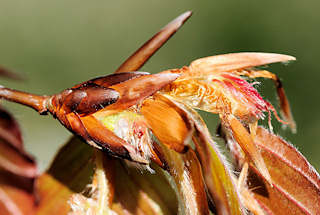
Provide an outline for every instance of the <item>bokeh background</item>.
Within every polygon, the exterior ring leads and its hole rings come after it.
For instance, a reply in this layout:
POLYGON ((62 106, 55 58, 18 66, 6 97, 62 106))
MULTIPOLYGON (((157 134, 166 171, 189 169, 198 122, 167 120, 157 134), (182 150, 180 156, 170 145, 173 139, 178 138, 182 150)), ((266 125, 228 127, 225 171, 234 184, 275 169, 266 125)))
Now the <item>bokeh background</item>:
MULTIPOLYGON (((234 52, 253 51, 284 53, 297 57, 297 61, 287 66, 281 64, 269 66, 269 69, 279 75, 283 81, 298 125, 298 134, 292 134, 287 130, 282 130, 274 119, 275 131, 296 146, 319 171, 320 167, 320 132, 319 89, 320 77, 319 66, 320 12, 320 1, 316 0, 303 1, 299 0, 266 1, 246 0, 211 1, 179 0, 172 1, 166 0, 120 0, 116 1, 100 0, 27 0, 0 0, 0 64, 24 76, 27 81, 19 82, 0 80, 1 85, 40 94, 52 94, 91 78, 111 73, 137 48, 164 25, 184 11, 190 10, 194 12, 193 16, 177 34, 144 66, 142 70, 155 73, 170 68, 175 68, 187 65, 193 60, 205 56, 234 52)), ((27 149, 37 158, 42 170, 46 167, 56 151, 71 135, 66 129, 50 116, 40 116, 32 110, 15 104, 3 102, 20 121, 27 149)), ((264 81, 260 88, 263 95, 275 105, 275 90, 271 81, 264 81)), ((208 122, 210 129, 214 133, 217 117, 202 113, 208 122)))

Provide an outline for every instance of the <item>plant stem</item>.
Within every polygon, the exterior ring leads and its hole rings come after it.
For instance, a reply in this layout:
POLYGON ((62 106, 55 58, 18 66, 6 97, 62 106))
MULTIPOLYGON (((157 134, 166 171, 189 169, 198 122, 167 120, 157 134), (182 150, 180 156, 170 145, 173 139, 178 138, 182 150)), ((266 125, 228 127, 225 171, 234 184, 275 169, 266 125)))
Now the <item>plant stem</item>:
POLYGON ((41 96, 24 92, 7 88, 1 87, 0 90, 0 98, 21 104, 32 108, 37 111, 42 115, 46 115, 48 111, 47 106, 50 96, 41 96))

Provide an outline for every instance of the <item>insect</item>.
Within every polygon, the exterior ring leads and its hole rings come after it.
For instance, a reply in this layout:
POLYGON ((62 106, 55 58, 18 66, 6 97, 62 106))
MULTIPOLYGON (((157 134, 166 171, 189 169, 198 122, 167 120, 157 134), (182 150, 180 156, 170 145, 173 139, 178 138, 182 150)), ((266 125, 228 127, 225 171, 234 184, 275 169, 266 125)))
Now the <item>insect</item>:
POLYGON ((258 120, 264 118, 264 112, 273 113, 280 122, 287 124, 294 130, 295 124, 291 114, 290 107, 279 78, 275 75, 267 71, 254 69, 254 67, 279 62, 284 62, 296 59, 287 55, 264 53, 240 53, 221 55, 203 58, 194 61, 188 66, 178 69, 167 70, 156 74, 151 74, 137 71, 179 28, 191 15, 191 12, 186 12, 170 23, 148 41, 121 65, 114 74, 90 80, 77 85, 52 96, 40 96, 4 88, 0 88, 0 97, 32 107, 41 114, 45 114, 49 112, 63 124, 70 131, 79 136, 89 144, 114 156, 148 165, 152 160, 165 169, 166 165, 162 158, 161 152, 152 138, 152 134, 169 147, 179 152, 184 153, 192 132, 182 131, 181 137, 175 137, 170 131, 171 126, 162 126, 162 135, 157 127, 159 123, 163 125, 171 122, 164 122, 167 118, 157 119, 147 116, 146 112, 147 106, 161 109, 161 102, 176 101, 201 110, 219 114, 222 124, 241 147, 247 156, 248 162, 252 161, 262 173, 271 183, 271 179, 261 156, 254 144, 255 134, 258 120), (272 105, 263 99, 254 87, 243 77, 252 78, 260 77, 272 79, 276 85, 284 120, 280 119, 272 105), (166 137, 162 138, 164 132, 166 137))

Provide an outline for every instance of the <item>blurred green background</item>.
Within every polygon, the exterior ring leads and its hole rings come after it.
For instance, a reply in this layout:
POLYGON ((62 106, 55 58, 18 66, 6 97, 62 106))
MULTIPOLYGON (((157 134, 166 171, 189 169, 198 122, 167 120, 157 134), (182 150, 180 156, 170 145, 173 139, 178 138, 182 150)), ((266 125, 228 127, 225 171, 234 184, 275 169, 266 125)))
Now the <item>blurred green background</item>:
MULTIPOLYGON (((319 171, 320 167, 320 147, 319 86, 320 80, 319 63, 320 15, 319 10, 320 2, 316 0, 303 1, 299 0, 265 1, 244 0, 224 1, 213 0, 209 1, 179 0, 174 1, 162 0, 120 0, 116 1, 98 0, 27 0, 0 0, 0 64, 21 74, 28 80, 24 82, 1 80, 2 85, 39 94, 52 94, 91 78, 111 73, 119 66, 124 59, 164 25, 184 11, 190 10, 194 12, 193 16, 177 34, 158 52, 142 70, 150 72, 156 72, 189 64, 192 60, 206 56, 232 52, 255 51, 283 53, 297 57, 297 61, 287 66, 281 64, 269 66, 269 69, 281 77, 292 106, 294 116, 298 125, 298 134, 292 134, 287 130, 281 130, 275 119, 273 123, 276 128, 275 132, 283 136, 297 147, 319 171)), ((18 105, 4 102, 20 121, 27 149, 38 158, 41 169, 45 168, 58 148, 68 139, 70 133, 50 116, 40 116, 32 110, 18 105)), ((275 90, 271 81, 266 81, 259 87, 263 95, 276 105, 275 90)), ((217 116, 204 114, 210 125, 210 129, 214 132, 217 116)))

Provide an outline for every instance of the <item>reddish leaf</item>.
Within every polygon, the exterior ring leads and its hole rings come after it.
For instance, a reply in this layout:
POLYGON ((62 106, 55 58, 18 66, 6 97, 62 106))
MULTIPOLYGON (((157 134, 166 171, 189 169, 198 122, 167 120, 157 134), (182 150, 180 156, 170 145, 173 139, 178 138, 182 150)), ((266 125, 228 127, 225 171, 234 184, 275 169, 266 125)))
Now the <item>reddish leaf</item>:
POLYGON ((25 153, 11 146, 6 142, 2 141, 0 141, 0 168, 1 168, 14 174, 22 176, 31 178, 35 177, 37 173, 37 169, 35 163, 31 157, 25 153))
POLYGON ((11 114, 1 107, 0 108, 0 139, 2 139, 8 143, 21 150, 23 149, 23 145, 22 140, 20 128, 17 122, 13 117, 11 114))
POLYGON ((37 168, 33 159, 24 151, 21 137, 21 133, 18 125, 14 118, 7 111, 0 107, 0 208, 1 214, 8 215, 15 214, 13 215, 33 214, 35 205, 35 197, 33 191, 34 185, 33 183, 37 173, 37 168))
POLYGON ((35 163, 32 157, 30 156, 24 151, 23 146, 20 129, 18 124, 11 114, 2 108, 0 106, 0 167, 10 172, 21 176, 28 177, 32 178, 36 176, 37 170, 35 163))
POLYGON ((14 186, 5 186, 5 185, 1 183, 0 186, 0 210, 2 215, 23 215, 30 214, 30 215, 34 214, 35 204, 35 200, 34 196, 30 193, 25 191, 25 190, 18 188, 14 186))
POLYGON ((16 121, 9 112, 0 107, 0 168, 4 169, 10 172, 21 176, 28 177, 32 178, 36 176, 37 170, 35 163, 32 157, 27 154, 24 150, 19 126, 16 121))
MULTIPOLYGON (((266 129, 259 127, 257 131, 257 135, 255 139, 255 143, 261 151, 262 156, 270 173, 273 183, 273 187, 271 187, 269 183, 266 183, 266 179, 262 176, 256 168, 250 165, 250 168, 248 180, 249 188, 254 197, 267 214, 320 214, 320 179, 319 175, 303 156, 300 152, 291 145, 278 136, 272 134, 266 129)), ((241 162, 241 154, 233 150, 236 159, 241 162)))

